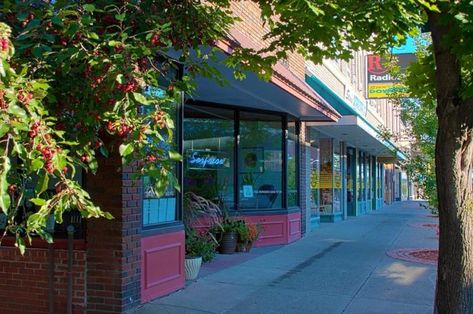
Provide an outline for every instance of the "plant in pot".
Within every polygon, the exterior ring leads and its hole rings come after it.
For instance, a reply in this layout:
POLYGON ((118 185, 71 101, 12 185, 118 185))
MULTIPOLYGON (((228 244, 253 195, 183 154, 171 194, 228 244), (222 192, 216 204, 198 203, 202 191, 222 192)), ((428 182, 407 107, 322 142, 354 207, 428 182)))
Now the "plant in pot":
POLYGON ((237 251, 242 252, 248 252, 250 251, 252 247, 254 242, 256 242, 258 238, 261 231, 261 228, 259 224, 248 223, 244 221, 241 221, 244 223, 239 226, 238 233, 239 237, 237 247, 237 251))
POLYGON ((222 254, 233 254, 236 250, 238 238, 238 230, 241 222, 227 215, 225 215, 221 220, 221 221, 216 223, 211 227, 210 232, 218 239, 219 245, 219 252, 222 254))
POLYGON ((187 228, 186 232, 185 247, 186 251, 185 264, 185 270, 186 280, 192 280, 196 279, 199 273, 201 266, 202 262, 209 262, 214 258, 217 244, 217 242, 213 236, 207 232, 202 234, 198 234, 193 228, 187 228))

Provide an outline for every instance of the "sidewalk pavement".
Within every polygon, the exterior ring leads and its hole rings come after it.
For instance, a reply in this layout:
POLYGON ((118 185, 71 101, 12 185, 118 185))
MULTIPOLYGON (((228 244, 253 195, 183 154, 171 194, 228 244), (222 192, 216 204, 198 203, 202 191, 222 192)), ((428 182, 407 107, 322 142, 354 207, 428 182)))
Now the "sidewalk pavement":
POLYGON ((429 212, 420 206, 420 202, 408 201, 396 203, 365 215, 334 224, 324 224, 298 241, 289 245, 269 248, 254 249, 253 256, 241 254, 219 257, 202 270, 201 276, 196 281, 188 283, 185 289, 143 305, 137 312, 141 314, 196 313, 357 313, 363 314, 374 313, 433 313, 433 308, 436 274, 436 266, 398 260, 385 255, 388 250, 404 248, 437 248, 438 244, 435 228, 420 228, 420 224, 436 224, 438 220, 429 216, 429 212), (217 266, 223 264, 226 268, 217 266))

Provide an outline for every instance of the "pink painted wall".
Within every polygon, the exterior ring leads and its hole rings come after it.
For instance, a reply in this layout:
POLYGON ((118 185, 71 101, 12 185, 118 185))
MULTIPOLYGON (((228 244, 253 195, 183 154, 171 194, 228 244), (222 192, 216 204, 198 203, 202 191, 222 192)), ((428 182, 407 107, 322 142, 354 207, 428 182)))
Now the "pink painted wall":
MULTIPOLYGON (((301 238, 301 213, 299 212, 283 215, 268 215, 246 216, 241 216, 237 219, 243 219, 248 222, 253 223, 257 223, 261 225, 262 231, 258 240, 255 244, 255 246, 263 246, 285 244, 293 242, 301 238)), ((203 218, 200 218, 194 222, 194 227, 201 232, 210 227, 211 223, 203 218)))
POLYGON ((156 235, 142 238, 141 241, 142 269, 141 274, 141 302, 145 303, 155 298, 166 295, 184 287, 185 279, 184 265, 185 251, 185 235, 184 231, 172 232, 174 233, 156 235))

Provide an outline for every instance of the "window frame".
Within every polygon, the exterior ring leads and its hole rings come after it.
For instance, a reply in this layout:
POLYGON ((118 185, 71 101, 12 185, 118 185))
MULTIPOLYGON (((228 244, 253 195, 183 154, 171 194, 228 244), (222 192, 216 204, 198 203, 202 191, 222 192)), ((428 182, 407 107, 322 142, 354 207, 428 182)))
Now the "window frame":
MULTIPOLYGON (((234 163, 233 167, 234 175, 234 189, 233 193, 234 197, 234 206, 228 210, 233 213, 245 213, 249 214, 253 213, 280 212, 287 212, 287 211, 300 208, 300 193, 301 189, 300 184, 300 130, 301 121, 285 113, 265 110, 248 108, 237 106, 187 99, 183 101, 181 125, 181 129, 184 130, 184 108, 186 105, 199 106, 204 106, 208 108, 218 108, 230 110, 234 111, 234 163), (242 209, 240 206, 240 178, 239 174, 240 168, 239 162, 240 152, 240 129, 241 121, 240 117, 242 112, 249 113, 273 115, 281 118, 282 130, 281 128, 282 154, 282 184, 281 207, 273 208, 249 208, 242 209), (287 203, 287 195, 288 191, 287 184, 287 164, 288 154, 287 150, 288 132, 288 124, 289 118, 296 123, 296 173, 297 205, 289 207, 287 203)), ((180 179, 183 184, 184 181, 184 165, 181 163, 182 170, 180 179)), ((181 142, 181 150, 185 139, 182 133, 181 142)), ((181 185, 184 191, 184 184, 181 185)))

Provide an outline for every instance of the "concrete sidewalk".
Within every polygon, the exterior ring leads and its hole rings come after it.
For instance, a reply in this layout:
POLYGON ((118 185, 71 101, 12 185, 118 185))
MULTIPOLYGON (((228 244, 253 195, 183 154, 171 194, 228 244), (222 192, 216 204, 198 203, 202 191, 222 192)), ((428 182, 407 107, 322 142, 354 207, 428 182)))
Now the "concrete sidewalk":
POLYGON ((292 244, 272 249, 264 248, 261 254, 238 264, 211 273, 204 271, 204 277, 188 284, 186 288, 169 296, 158 299, 141 307, 137 312, 141 314, 160 313, 361 313, 432 313, 437 267, 394 259, 386 255, 387 251, 400 248, 437 248, 438 240, 434 229, 415 226, 421 224, 436 224, 437 220, 429 216, 429 212, 420 207, 420 202, 409 202, 397 203, 366 215, 333 224, 322 224, 320 228, 310 233, 302 239, 292 244))

